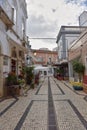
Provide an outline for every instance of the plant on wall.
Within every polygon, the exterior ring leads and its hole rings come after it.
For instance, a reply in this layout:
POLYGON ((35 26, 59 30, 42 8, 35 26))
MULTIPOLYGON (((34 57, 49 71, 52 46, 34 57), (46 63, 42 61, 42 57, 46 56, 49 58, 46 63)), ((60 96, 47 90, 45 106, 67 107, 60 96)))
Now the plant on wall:
POLYGON ((84 76, 85 66, 80 62, 75 60, 74 62, 73 60, 73 70, 77 73, 79 78, 79 82, 83 81, 82 80, 83 74, 84 76))

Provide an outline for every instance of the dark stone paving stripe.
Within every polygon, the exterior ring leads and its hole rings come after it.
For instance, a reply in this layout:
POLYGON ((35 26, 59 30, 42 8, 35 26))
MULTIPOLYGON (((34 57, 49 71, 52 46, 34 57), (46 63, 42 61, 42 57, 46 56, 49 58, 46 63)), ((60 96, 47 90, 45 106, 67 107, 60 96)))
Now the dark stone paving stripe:
MULTIPOLYGON (((42 95, 42 94, 38 94, 40 90, 40 89, 42 86, 45 80, 44 78, 44 80, 40 86, 39 87, 35 94, 36 95, 42 95)), ((43 94, 43 95, 44 95, 45 94, 43 94)))
POLYGON ((42 84, 41 84, 35 94, 36 95, 40 95, 38 94, 40 90, 40 89, 42 86, 42 84))
POLYGON ((16 126, 14 130, 20 130, 23 124, 23 123, 25 120, 27 116, 27 115, 29 112, 33 103, 33 100, 32 100, 26 109, 24 113, 16 126))
POLYGON ((39 95, 49 95, 47 94, 36 94, 39 95))
MULTIPOLYGON (((60 87, 58 83, 56 83, 55 79, 54 81, 55 83, 59 89, 61 91, 62 95, 66 95, 65 94, 61 87, 60 87)), ((59 93, 58 95, 60 95, 59 93)))
POLYGON ((1 112, 0 113, 0 118, 4 113, 5 115, 5 111, 6 113, 15 103, 19 100, 16 96, 15 99, 15 101, 14 101, 1 112))
POLYGON ((78 110, 75 106, 70 100, 65 99, 63 100, 53 100, 56 101, 64 101, 68 102, 70 106, 71 106, 73 110, 76 114, 79 119, 82 123, 85 128, 87 129, 87 122, 78 110))
POLYGON ((67 84, 62 82, 63 84, 76 94, 82 96, 86 96, 84 94, 80 94, 74 90, 70 87, 69 88, 69 84, 68 86, 67 84))
POLYGON ((24 122, 28 114, 29 113, 32 106, 34 102, 35 101, 39 102, 37 101, 41 102, 46 101, 47 103, 48 100, 32 100, 29 104, 22 116, 18 123, 17 124, 14 130, 20 130, 21 129, 24 122))
POLYGON ((50 84, 50 79, 48 77, 48 130, 58 130, 57 126, 56 117, 54 106, 53 101, 51 89, 50 84))
POLYGON ((78 110, 70 100, 68 100, 68 102, 74 111, 77 115, 80 120, 86 129, 87 129, 87 122, 78 110))
POLYGON ((77 94, 77 92, 70 88, 67 84, 62 82, 65 86, 76 94, 77 94))
POLYGON ((12 96, 8 98, 9 97, 4 97, 0 98, 0 102, 2 102, 11 98, 11 97, 16 99, 19 99, 14 95, 10 95, 12 96))
POLYGON ((63 95, 65 95, 64 91, 63 91, 59 85, 57 84, 58 89, 59 88, 63 95))
POLYGON ((86 96, 84 94, 80 94, 74 90, 69 87, 66 83, 63 83, 63 84, 76 94, 81 96, 85 96, 83 99, 87 102, 87 94, 86 96))
POLYGON ((34 102, 47 102, 49 100, 31 100, 34 102))

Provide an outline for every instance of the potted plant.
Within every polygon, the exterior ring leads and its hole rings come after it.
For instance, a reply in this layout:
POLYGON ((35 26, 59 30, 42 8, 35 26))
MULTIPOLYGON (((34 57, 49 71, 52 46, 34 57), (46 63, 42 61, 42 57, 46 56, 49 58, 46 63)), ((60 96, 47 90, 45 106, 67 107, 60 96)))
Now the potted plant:
POLYGON ((15 85, 18 84, 17 79, 17 75, 16 77, 15 73, 11 72, 8 74, 7 81, 7 86, 15 85))
POLYGON ((82 83, 81 84, 82 81, 85 69, 85 67, 82 63, 78 61, 74 61, 73 63, 73 67, 74 73, 75 71, 78 75, 79 82, 74 82, 73 87, 75 90, 83 90, 82 83))
POLYGON ((63 80, 63 75, 64 71, 63 68, 59 68, 61 69, 57 69, 57 79, 59 80, 63 80))
POLYGON ((6 83, 8 87, 7 86, 7 91, 8 95, 14 95, 12 94, 16 95, 19 95, 20 93, 21 86, 20 85, 17 79, 17 77, 15 73, 14 72, 10 72, 8 75, 7 79, 6 80, 7 82, 6 83))

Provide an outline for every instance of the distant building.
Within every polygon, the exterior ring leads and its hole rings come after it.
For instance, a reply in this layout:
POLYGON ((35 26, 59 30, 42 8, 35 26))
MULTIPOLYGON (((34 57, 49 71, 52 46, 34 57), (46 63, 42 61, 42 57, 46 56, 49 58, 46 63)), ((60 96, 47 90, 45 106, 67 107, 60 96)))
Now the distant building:
POLYGON ((34 49, 32 51, 37 60, 35 63, 35 64, 48 65, 52 65, 57 63, 57 52, 48 50, 46 48, 45 50, 39 49, 38 50, 34 49))
POLYGON ((79 36, 85 29, 85 27, 75 26, 61 26, 60 30, 58 34, 56 44, 57 42, 58 50, 58 60, 59 64, 61 64, 60 68, 61 66, 64 72, 64 77, 67 77, 69 75, 68 68, 68 50, 73 41, 75 41, 79 36))
POLYGON ((73 70, 73 65, 72 64, 74 60, 78 61, 84 64, 82 65, 85 65, 85 72, 84 73, 82 83, 83 81, 83 88, 86 93, 87 93, 87 28, 79 37, 76 41, 74 41, 70 49, 69 54, 69 79, 71 82, 74 81, 79 81, 78 78, 79 80, 77 73, 76 74, 73 70))
POLYGON ((39 48, 39 50, 50 50, 47 48, 39 48))
POLYGON ((54 47, 56 48, 53 48, 53 51, 58 51, 58 47, 54 47))

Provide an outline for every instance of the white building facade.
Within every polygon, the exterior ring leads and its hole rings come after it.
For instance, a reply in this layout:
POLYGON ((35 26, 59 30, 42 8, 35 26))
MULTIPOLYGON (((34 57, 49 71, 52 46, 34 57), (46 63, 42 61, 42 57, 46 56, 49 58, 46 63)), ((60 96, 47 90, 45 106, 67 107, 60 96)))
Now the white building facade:
POLYGON ((63 72, 63 76, 64 78, 69 77, 69 70, 68 65, 69 67, 68 60, 68 51, 70 46, 73 42, 74 41, 78 38, 81 33, 85 30, 85 27, 77 26, 61 26, 60 30, 58 34, 56 44, 57 42, 58 50, 58 62, 60 65, 60 69, 62 69, 64 73, 63 72))
POLYGON ((87 26, 87 11, 83 11, 79 17, 79 26, 87 26))
POLYGON ((76 75, 74 75, 72 62, 74 62, 72 61, 78 59, 78 60, 82 59, 82 62, 85 66, 85 75, 84 76, 86 80, 86 85, 87 83, 87 48, 86 50, 87 46, 87 11, 83 11, 79 17, 79 25, 80 27, 84 27, 85 25, 85 29, 81 35, 80 33, 80 36, 76 39, 78 40, 75 40, 72 44, 70 48, 70 52, 71 50, 69 57, 69 79, 70 81, 74 81, 75 78, 78 78, 74 76, 78 76, 76 75))
POLYGON ((22 68, 25 63, 25 53, 27 53, 27 44, 26 27, 27 14, 26 5, 26 1, 24 0, 0 0, 0 96, 1 96, 5 95, 6 85, 5 87, 4 81, 7 76, 9 72, 13 72, 17 75, 21 73, 20 72, 22 68))

